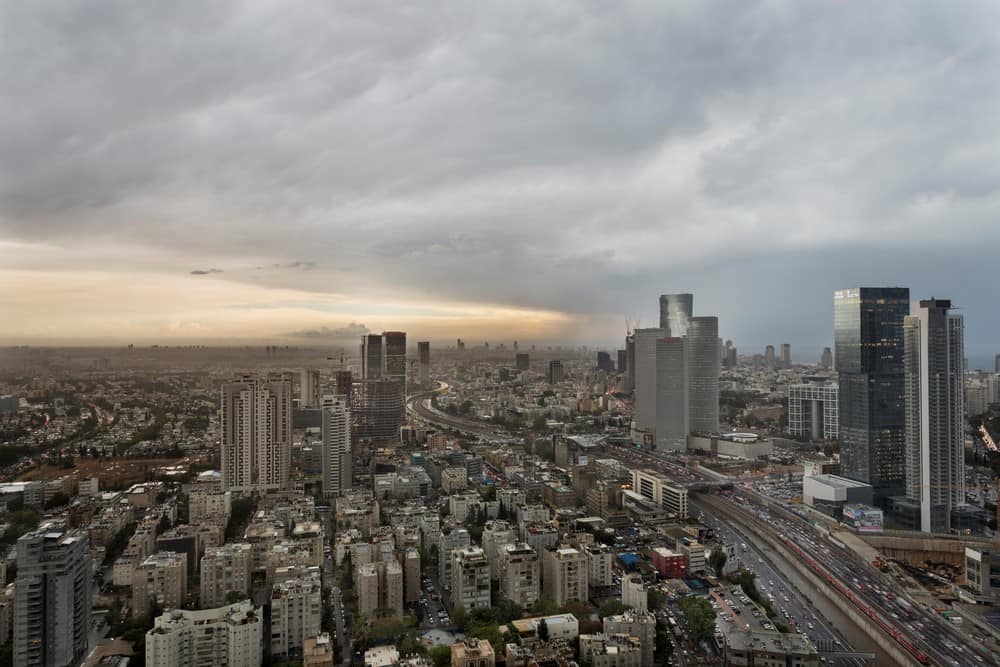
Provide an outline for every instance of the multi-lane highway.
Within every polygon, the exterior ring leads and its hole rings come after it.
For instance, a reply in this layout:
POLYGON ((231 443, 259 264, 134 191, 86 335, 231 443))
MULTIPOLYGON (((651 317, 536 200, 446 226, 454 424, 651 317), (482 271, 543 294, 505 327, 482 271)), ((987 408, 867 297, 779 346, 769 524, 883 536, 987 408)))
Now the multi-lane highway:
MULTIPOLYGON (((820 650, 844 652, 857 648, 877 653, 883 665, 888 663, 870 640, 859 631, 851 634, 858 645, 854 646, 842 632, 847 621, 836 609, 811 595, 812 588, 801 576, 797 576, 782 554, 776 552, 752 532, 742 530, 720 514, 716 515, 708 504, 694 501, 691 507, 700 512, 705 524, 715 528, 717 535, 727 543, 736 545, 739 566, 754 573, 759 591, 768 598, 778 615, 777 620, 806 635, 820 650)), ((859 658, 839 658, 830 663, 837 666, 861 667, 866 662, 859 658)))
MULTIPOLYGON (((788 548, 788 556, 809 564, 816 574, 834 584, 835 588, 887 635, 891 636, 919 662, 945 665, 998 664, 1000 657, 988 646, 974 640, 933 612, 916 604, 852 551, 832 541, 797 514, 775 506, 749 490, 740 489, 730 497, 717 496, 737 511, 729 517, 742 517, 737 523, 747 532, 767 532, 772 538, 782 541, 788 548)), ((630 456, 671 476, 679 473, 682 479, 696 479, 705 475, 657 454, 646 451, 624 450, 633 452, 630 456)))

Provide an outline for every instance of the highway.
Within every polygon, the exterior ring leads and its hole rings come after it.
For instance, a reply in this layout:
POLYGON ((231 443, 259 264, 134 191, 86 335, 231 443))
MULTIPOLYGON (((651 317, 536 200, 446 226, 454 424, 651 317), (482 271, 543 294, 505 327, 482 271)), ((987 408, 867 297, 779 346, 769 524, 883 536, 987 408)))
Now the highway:
POLYGON ((407 411, 426 423, 443 428, 451 429, 466 435, 475 437, 486 442, 496 443, 520 441, 507 433, 496 430, 483 423, 448 414, 434 408, 431 403, 432 396, 447 390, 448 385, 441 382, 438 389, 414 394, 407 399, 407 411))
MULTIPOLYGON (((896 664, 852 621, 833 605, 815 592, 815 587, 788 562, 786 554, 774 549, 754 531, 746 529, 730 519, 716 505, 721 499, 714 496, 705 496, 692 501, 691 506, 704 512, 704 521, 707 525, 715 527, 720 537, 728 543, 737 545, 737 550, 742 566, 756 574, 758 588, 764 596, 773 596, 772 605, 779 614, 778 620, 807 635, 821 651, 850 651, 855 650, 875 653, 878 666, 896 664)), ((862 659, 847 659, 839 658, 830 663, 839 667, 860 666, 865 664, 862 659)))
MULTIPOLYGON (((746 532, 766 531, 774 538, 785 542, 789 547, 789 555, 805 562, 813 561, 816 573, 822 577, 829 577, 840 584, 842 593, 860 610, 870 610, 872 619, 887 634, 898 633, 897 642, 928 663, 957 666, 977 664, 1000 664, 1000 657, 936 614, 915 603, 885 577, 847 548, 831 541, 800 516, 748 490, 740 489, 732 497, 714 496, 737 512, 729 516, 742 516, 740 523, 746 532)), ((704 474, 655 453, 626 449, 634 458, 669 475, 679 474, 682 480, 704 478, 704 474)))

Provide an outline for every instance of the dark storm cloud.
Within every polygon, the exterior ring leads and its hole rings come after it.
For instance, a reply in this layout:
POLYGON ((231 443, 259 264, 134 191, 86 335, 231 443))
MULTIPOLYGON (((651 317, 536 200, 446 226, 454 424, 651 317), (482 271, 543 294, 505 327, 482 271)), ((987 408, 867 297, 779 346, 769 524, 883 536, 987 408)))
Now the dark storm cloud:
POLYGON ((763 321, 820 345, 829 340, 829 314, 815 309, 816 327, 803 330, 799 314, 779 308, 750 312, 756 294, 787 302, 828 303, 830 285, 861 284, 866 276, 899 284, 955 285, 951 297, 966 304, 969 342, 999 324, 988 264, 966 261, 1000 239, 1000 93, 991 85, 1000 70, 996 3, 918 3, 740 2, 700 0, 688 2, 576 3, 361 3, 107 2, 96 7, 54 2, 6 3, 1 9, 0 80, 10 104, 0 105, 0 240, 144 244, 175 255, 181 271, 193 251, 240 265, 297 270, 226 272, 226 278, 313 291, 519 305, 607 319, 611 333, 626 314, 652 321, 657 293, 685 289, 722 318, 724 335, 756 341, 763 321))

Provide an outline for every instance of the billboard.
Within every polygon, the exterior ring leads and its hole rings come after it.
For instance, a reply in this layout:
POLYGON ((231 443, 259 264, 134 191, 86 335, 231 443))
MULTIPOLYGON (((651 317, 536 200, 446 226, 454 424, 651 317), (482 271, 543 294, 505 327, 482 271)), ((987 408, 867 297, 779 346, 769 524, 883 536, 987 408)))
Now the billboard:
POLYGON ((846 523, 853 526, 859 532, 871 533, 883 531, 883 511, 877 508, 865 505, 852 505, 848 504, 843 507, 843 515, 846 523))

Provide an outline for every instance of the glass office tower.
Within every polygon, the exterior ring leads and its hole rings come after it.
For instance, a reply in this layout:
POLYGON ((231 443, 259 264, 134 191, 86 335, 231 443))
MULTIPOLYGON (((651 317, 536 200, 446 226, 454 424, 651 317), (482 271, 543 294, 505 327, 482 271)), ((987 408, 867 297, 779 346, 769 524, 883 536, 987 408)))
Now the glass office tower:
POLYGON ((834 291, 834 328, 836 369, 839 375, 839 391, 841 466, 843 476, 873 485, 877 503, 885 507, 888 497, 903 495, 905 484, 905 430, 903 321, 909 314, 909 289, 894 288, 853 288, 834 291))

